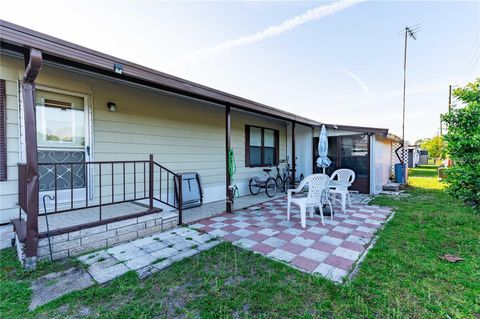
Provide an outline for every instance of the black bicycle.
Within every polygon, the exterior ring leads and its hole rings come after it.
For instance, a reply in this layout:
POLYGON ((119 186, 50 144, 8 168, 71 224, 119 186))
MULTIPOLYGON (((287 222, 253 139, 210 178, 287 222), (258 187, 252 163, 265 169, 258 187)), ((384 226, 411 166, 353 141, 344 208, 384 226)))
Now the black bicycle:
POLYGON ((271 176, 270 175, 271 169, 263 169, 264 173, 262 176, 255 176, 249 179, 249 189, 251 194, 253 195, 257 195, 260 191, 261 189, 265 189, 266 193, 268 197, 274 197, 277 191, 277 184, 275 179, 271 176))
MULTIPOLYGON (((289 189, 292 182, 291 177, 285 172, 287 172, 286 168, 283 172, 283 175, 280 171, 279 165, 276 165, 275 167, 277 172, 277 176, 275 178, 276 184, 280 191, 285 192, 289 189)), ((288 164, 287 162, 287 166, 288 168, 288 164)))
POLYGON ((286 175, 284 184, 285 186, 285 191, 289 190, 288 189, 297 187, 299 184, 304 178, 304 176, 302 172, 299 177, 300 178, 294 178, 292 177, 292 173, 293 173, 287 160, 286 167, 286 175))

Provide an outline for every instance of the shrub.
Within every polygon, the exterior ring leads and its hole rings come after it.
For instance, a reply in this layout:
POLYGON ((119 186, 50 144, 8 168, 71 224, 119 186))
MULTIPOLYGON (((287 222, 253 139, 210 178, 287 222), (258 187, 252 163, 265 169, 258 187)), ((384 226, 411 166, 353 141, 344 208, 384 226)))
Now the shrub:
POLYGON ((465 87, 456 89, 453 94, 462 105, 456 107, 442 117, 443 121, 447 124, 448 131, 444 138, 447 143, 447 151, 454 164, 446 173, 448 189, 453 195, 471 204, 480 210, 480 106, 480 78, 474 82, 467 84, 465 87))

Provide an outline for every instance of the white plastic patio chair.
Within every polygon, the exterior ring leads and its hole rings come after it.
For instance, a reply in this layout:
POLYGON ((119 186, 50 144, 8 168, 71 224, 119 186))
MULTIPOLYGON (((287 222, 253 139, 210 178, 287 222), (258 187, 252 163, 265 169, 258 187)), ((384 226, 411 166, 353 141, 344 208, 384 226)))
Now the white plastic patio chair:
MULTIPOLYGON (((350 194, 347 187, 336 187, 330 190, 330 194, 333 200, 341 203, 342 207, 342 211, 345 212, 347 199, 349 207, 351 207, 351 201, 350 194), (341 201, 336 198, 339 193, 341 197, 341 201)), ((341 182, 344 182, 352 184, 355 180, 355 172, 350 169, 338 169, 333 172, 330 178, 332 181, 336 179, 341 182)))
MULTIPOLYGON (((288 196, 287 211, 287 220, 290 220, 290 208, 292 203, 298 205, 300 209, 301 224, 304 229, 306 226, 306 209, 309 208, 310 218, 313 218, 314 208, 319 206, 322 224, 324 225, 324 219, 322 206, 324 198, 329 205, 332 212, 332 206, 328 198, 328 189, 329 177, 325 174, 314 174, 304 178, 296 189, 289 189, 287 192, 288 196), (292 194, 300 192, 305 186, 308 186, 308 190, 307 197, 292 197, 292 194)), ((332 218, 333 220, 333 213, 332 218)))

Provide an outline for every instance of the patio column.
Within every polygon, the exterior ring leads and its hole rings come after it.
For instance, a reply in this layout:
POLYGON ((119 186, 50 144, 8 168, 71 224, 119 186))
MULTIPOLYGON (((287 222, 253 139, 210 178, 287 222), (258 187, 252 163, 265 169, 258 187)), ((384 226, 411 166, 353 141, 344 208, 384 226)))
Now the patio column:
POLYGON ((35 106, 35 80, 43 64, 43 60, 41 51, 31 48, 29 55, 25 56, 26 69, 21 84, 23 100, 25 131, 25 146, 27 171, 26 200, 26 212, 27 216, 26 225, 26 242, 25 240, 26 249, 25 253, 26 257, 26 268, 34 267, 37 254, 38 242, 38 222, 39 200, 39 176, 37 146, 35 106))
POLYGON ((296 122, 292 121, 292 182, 295 186, 296 167, 296 159, 295 152, 296 154, 295 145, 295 123, 296 122))
POLYGON ((231 179, 229 171, 229 151, 231 148, 231 109, 229 104, 225 108, 225 142, 226 176, 226 212, 231 213, 232 211, 233 197, 231 193, 230 185, 231 183, 231 179))
POLYGON ((315 128, 313 125, 311 128, 311 132, 312 150, 312 172, 310 173, 314 174, 315 172, 315 167, 316 165, 315 158, 313 158, 313 156, 315 153, 314 149, 315 147, 314 142, 313 144, 313 139, 315 135, 315 128))

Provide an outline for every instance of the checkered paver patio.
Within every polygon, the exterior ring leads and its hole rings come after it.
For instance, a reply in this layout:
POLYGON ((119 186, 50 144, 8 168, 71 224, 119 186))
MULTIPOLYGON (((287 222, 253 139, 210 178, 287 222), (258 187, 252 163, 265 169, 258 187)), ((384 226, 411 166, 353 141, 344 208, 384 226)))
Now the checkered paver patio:
POLYGON ((376 232, 387 220, 392 211, 387 208, 356 202, 342 214, 340 207, 334 206, 335 215, 333 220, 325 216, 325 225, 321 224, 320 215, 314 215, 314 219, 307 217, 307 228, 301 228, 298 208, 292 204, 292 214, 290 222, 286 220, 287 198, 281 198, 243 209, 230 214, 226 213, 198 221, 190 227, 230 241, 234 244, 288 264, 300 270, 311 273, 317 273, 336 282, 342 282, 351 271, 370 243, 376 232))

